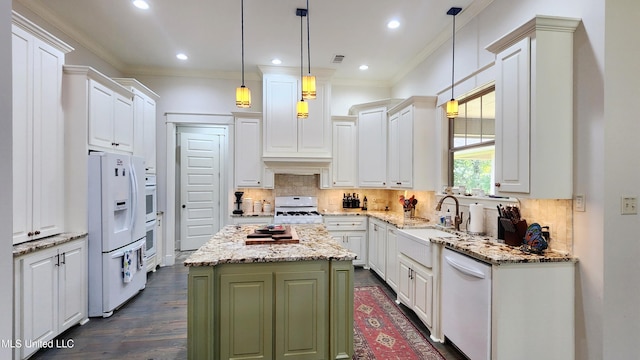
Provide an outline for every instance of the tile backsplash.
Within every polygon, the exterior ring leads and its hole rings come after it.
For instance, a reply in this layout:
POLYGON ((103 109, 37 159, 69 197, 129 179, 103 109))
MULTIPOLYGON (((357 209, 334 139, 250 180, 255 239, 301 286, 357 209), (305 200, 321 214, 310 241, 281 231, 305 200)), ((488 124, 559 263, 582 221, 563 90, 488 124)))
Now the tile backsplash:
MULTIPOLYGON (((374 211, 383 211, 387 206, 391 212, 403 212, 399 199, 402 194, 408 197, 413 195, 418 200, 415 216, 428 219, 437 224, 435 209, 438 199, 433 191, 426 191, 370 189, 319 189, 319 175, 300 175, 276 174, 274 189, 264 189, 242 188, 237 190, 245 192, 243 198, 250 198, 254 201, 263 200, 273 204, 275 196, 288 196, 295 195, 314 196, 318 197, 318 210, 330 212, 343 211, 362 211, 358 209, 342 209, 342 203, 343 193, 356 193, 362 201, 366 195, 368 202, 368 209, 374 211)), ((573 247, 573 227, 572 200, 540 199, 519 199, 522 217, 526 219, 528 224, 536 222, 543 226, 549 226, 551 235, 550 248, 554 250, 572 253, 573 247)), ((464 230, 469 211, 468 204, 474 202, 481 203, 485 200, 484 221, 485 235, 493 237, 497 237, 497 221, 498 215, 495 205, 497 204, 495 199, 490 200, 480 198, 461 198, 460 211, 465 213, 461 229, 464 230)), ((455 206, 453 200, 447 199, 441 209, 455 211, 455 206)))

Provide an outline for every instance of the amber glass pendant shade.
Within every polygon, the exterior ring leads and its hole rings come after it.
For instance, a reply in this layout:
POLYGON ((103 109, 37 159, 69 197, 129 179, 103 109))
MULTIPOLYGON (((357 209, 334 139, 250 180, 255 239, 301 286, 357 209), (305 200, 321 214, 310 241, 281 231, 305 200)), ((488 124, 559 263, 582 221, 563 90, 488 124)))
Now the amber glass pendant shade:
POLYGON ((301 119, 305 119, 308 118, 309 111, 308 108, 308 103, 303 100, 299 100, 297 104, 297 117, 301 119))
POLYGON ((316 77, 312 75, 305 75, 307 76, 303 76, 302 83, 302 95, 303 99, 309 100, 312 99, 316 99, 316 77))
POLYGON ((236 90, 236 106, 239 108, 250 108, 251 106, 251 94, 250 89, 246 87, 244 85, 239 87, 236 90))
POLYGON ((446 112, 447 118, 451 119, 457 117, 459 113, 458 106, 458 101, 454 99, 452 99, 446 103, 446 112))

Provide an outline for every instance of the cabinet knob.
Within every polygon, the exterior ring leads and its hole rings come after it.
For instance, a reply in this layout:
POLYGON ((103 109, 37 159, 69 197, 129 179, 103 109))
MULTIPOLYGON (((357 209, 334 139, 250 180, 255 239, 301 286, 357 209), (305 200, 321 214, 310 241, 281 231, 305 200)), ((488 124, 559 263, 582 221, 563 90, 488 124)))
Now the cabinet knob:
POLYGON ((186 208, 186 205, 183 204, 182 207, 183 209, 186 208))
POLYGON ((382 185, 386 185, 386 182, 383 182, 382 185))
POLYGON ((32 232, 28 232, 27 236, 28 235, 30 237, 34 235, 34 233, 32 232))
POLYGON ((500 187, 501 185, 502 184, 498 182, 494 184, 495 186, 496 187, 500 187))
POLYGON ((113 141, 111 145, 113 146, 117 146, 118 145, 114 142, 113 141))
POLYGON ((38 235, 42 233, 38 230, 37 230, 33 233, 36 235, 38 235))
POLYGON ((260 184, 260 181, 258 181, 257 184, 260 184))
POLYGON ((398 185, 399 185, 403 184, 400 182, 395 183, 398 185))

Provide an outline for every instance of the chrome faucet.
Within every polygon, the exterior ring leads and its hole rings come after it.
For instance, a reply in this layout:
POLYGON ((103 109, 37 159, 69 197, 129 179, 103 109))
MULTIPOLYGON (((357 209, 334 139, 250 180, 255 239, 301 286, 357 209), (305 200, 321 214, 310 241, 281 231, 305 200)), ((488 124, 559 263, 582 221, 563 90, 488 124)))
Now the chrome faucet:
POLYGON ((440 211, 443 201, 447 198, 452 198, 455 202, 455 213, 454 226, 457 231, 460 231, 460 225, 462 221, 459 212, 459 202, 457 198, 455 196, 451 195, 446 195, 439 201, 436 207, 435 211, 440 211))

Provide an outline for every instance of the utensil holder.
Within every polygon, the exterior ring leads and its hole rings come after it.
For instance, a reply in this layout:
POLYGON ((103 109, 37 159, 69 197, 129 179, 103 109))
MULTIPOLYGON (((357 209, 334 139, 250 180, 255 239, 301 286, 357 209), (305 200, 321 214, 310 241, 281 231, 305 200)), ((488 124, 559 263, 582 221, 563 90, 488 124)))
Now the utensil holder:
POLYGON ((505 244, 512 246, 519 246, 523 244, 523 239, 525 235, 527 228, 527 224, 526 220, 521 220, 514 224, 511 219, 500 217, 498 219, 498 239, 502 239, 505 240, 505 244), (509 224, 504 222, 508 222, 512 224, 510 227, 509 224))

